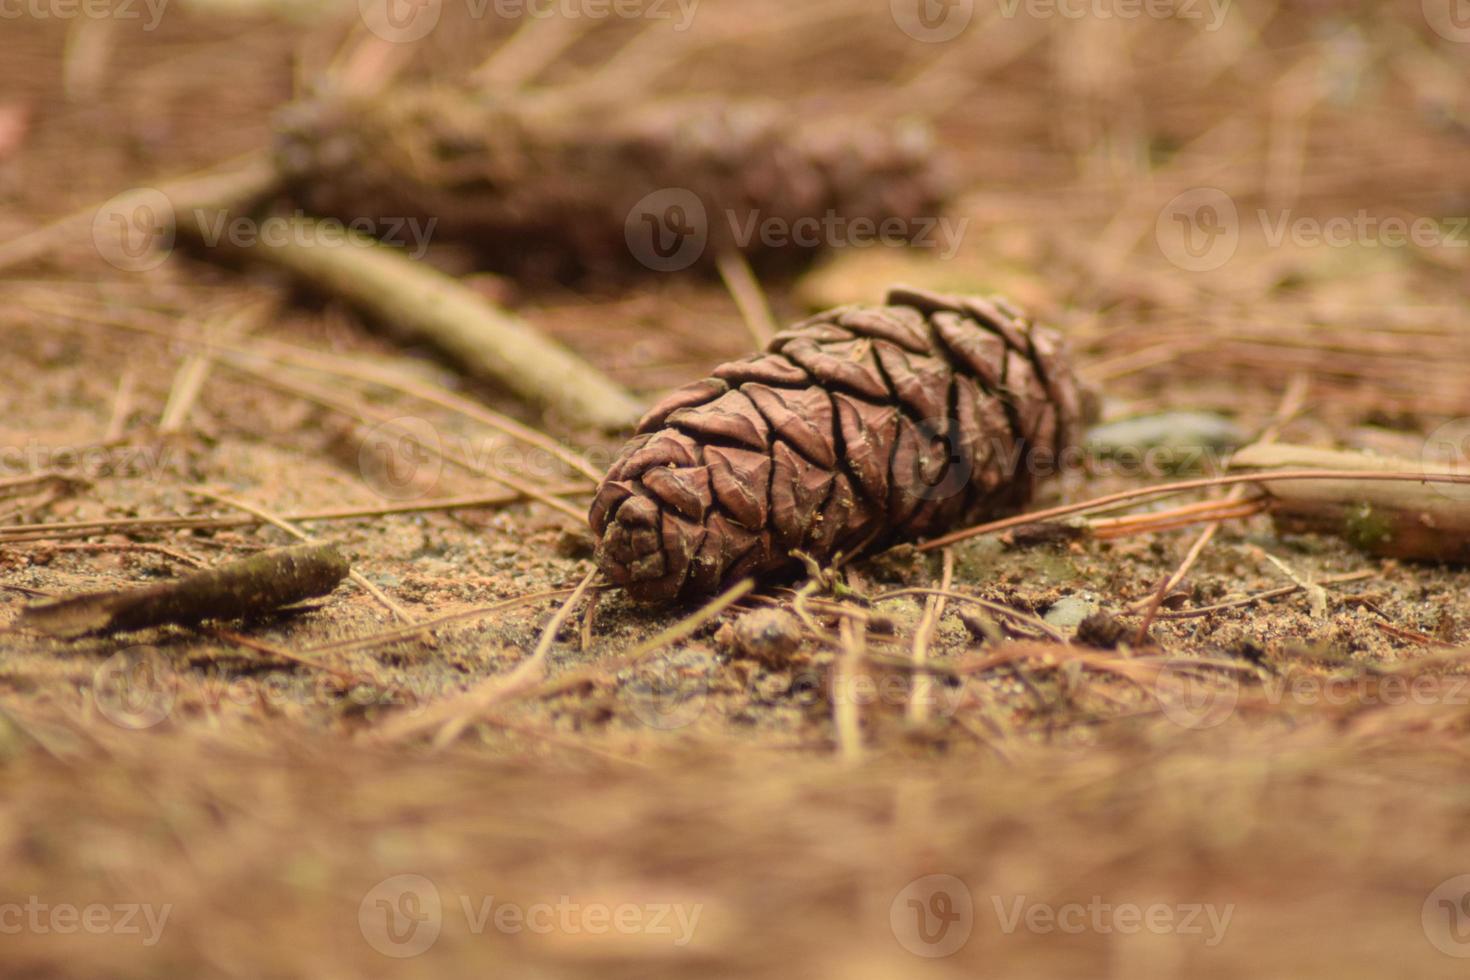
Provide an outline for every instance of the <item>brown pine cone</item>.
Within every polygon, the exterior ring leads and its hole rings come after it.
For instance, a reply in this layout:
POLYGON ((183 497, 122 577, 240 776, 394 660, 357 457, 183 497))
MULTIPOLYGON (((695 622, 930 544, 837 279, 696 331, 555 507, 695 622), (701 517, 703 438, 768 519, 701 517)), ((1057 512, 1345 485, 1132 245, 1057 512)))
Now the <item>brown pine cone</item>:
POLYGON ((944 296, 901 287, 891 290, 883 307, 843 306, 798 323, 775 337, 765 352, 723 365, 709 378, 677 390, 647 414, 600 487, 589 514, 602 573, 641 600, 666 600, 710 594, 744 576, 768 577, 796 570, 798 549, 820 562, 938 533, 1015 511, 1028 501, 1038 472, 1054 468, 1062 450, 1076 443, 1084 412, 1084 393, 1071 371, 1058 333, 1034 326, 1003 300, 944 296))
POLYGON ((563 274, 630 272, 638 260, 664 271, 712 261, 725 247, 783 260, 815 254, 831 235, 855 233, 859 220, 906 237, 930 237, 947 188, 928 131, 917 124, 889 125, 802 113, 776 103, 706 99, 641 100, 609 106, 530 95, 508 100, 453 86, 406 86, 369 99, 304 102, 283 113, 276 155, 297 199, 312 212, 349 219, 434 221, 434 236, 470 244, 498 267, 563 274), (680 245, 693 238, 703 253, 686 257, 680 245), (657 247, 636 241, 659 235, 657 247), (843 223, 831 233, 822 222, 843 223))

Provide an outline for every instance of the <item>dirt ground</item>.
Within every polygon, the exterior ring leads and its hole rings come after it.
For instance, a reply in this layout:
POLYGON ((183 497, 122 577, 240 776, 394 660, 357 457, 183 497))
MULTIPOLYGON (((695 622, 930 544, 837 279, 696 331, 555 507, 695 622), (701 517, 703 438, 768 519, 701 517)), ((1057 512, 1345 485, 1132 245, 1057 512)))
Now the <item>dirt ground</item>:
MULTIPOLYGON (((519 27, 496 6, 451 4, 422 41, 378 44, 350 5, 246 10, 246 5, 82 6, 39 0, 0 22, 0 244, 74 213, 84 220, 23 262, 0 250, 0 769, 0 974, 7 976, 451 977, 1462 977, 1470 951, 1470 577, 1463 568, 1373 557, 1338 537, 1282 535, 1265 516, 1221 522, 1179 584, 1150 601, 1199 540, 1203 527, 1047 541, 987 534, 949 548, 953 593, 1009 608, 930 599, 947 559, 906 549, 848 565, 839 590, 813 594, 789 652, 749 642, 734 624, 751 610, 794 607, 793 589, 770 585, 714 619, 601 591, 552 632, 543 676, 506 688, 592 563, 586 478, 426 394, 449 391, 522 421, 600 468, 622 436, 580 431, 272 268, 179 245, 156 263, 117 256, 92 229, 105 201, 269 147, 281 109, 336 73, 453 78, 478 66, 519 27), (421 628, 354 582, 297 609, 243 622, 58 640, 13 625, 37 598, 147 583, 292 541, 247 508, 295 518, 421 628), (502 493, 505 473, 564 500, 446 508, 434 501, 502 493), (442 452, 406 454, 388 420, 404 419, 442 452), (868 616, 861 648, 838 634, 842 610, 868 616), (471 689, 496 695, 471 712, 455 697, 471 689), (649 643, 692 616, 687 636, 649 643)), ((1035 3, 916 4, 703 2, 631 5, 638 17, 586 17, 534 84, 627 86, 627 100, 700 93, 779 100, 794 112, 926 118, 961 190, 945 215, 968 221, 952 248, 833 248, 808 268, 760 283, 780 321, 839 303, 877 301, 891 282, 1006 295, 1067 334, 1109 420, 1207 411, 1240 433, 1424 459, 1470 406, 1470 34, 1453 2, 1035 3), (656 39, 632 63, 615 59, 641 31, 656 39)), ((752 347, 745 319, 718 278, 698 272, 555 281, 482 266, 462 242, 431 240, 427 257, 559 340, 647 402, 752 347)), ((1037 508, 1171 479, 1126 451, 1045 485, 1037 508)), ((601 4, 578 0, 516 38, 527 47, 601 4)))

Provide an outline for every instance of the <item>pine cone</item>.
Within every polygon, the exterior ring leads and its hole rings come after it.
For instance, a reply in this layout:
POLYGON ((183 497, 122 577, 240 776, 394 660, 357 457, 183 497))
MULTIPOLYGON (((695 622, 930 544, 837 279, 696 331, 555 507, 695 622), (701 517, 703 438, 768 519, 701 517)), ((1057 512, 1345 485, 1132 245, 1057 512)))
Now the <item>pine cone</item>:
POLYGON ((769 577, 796 570, 798 549, 820 562, 934 534, 1017 510, 1028 501, 1037 472, 1054 467, 1063 449, 1076 444, 1085 395, 1070 370, 1059 334, 1034 326, 1003 300, 943 296, 900 287, 890 291, 885 307, 842 306, 799 323, 776 336, 765 352, 723 365, 709 378, 675 391, 647 414, 603 482, 590 509, 599 565, 608 578, 642 600, 666 600, 711 594, 743 576, 769 577))
POLYGON ((640 207, 656 208, 650 219, 667 217, 648 196, 659 191, 696 197, 705 214, 678 212, 680 235, 700 234, 705 245, 700 261, 710 265, 721 248, 738 247, 747 254, 791 257, 814 254, 828 233, 809 222, 841 219, 850 231, 859 219, 898 231, 884 219, 905 219, 906 237, 930 233, 929 224, 912 220, 938 215, 945 188, 927 130, 913 124, 883 127, 847 119, 802 116, 779 104, 694 99, 596 105, 532 96, 504 100, 452 87, 404 87, 372 100, 303 102, 282 116, 277 158, 300 204, 316 213, 351 218, 436 220, 435 236, 469 242, 502 268, 538 265, 554 274, 626 271, 636 258, 626 237, 640 207), (788 235, 802 240, 784 242, 761 235, 762 224, 772 219, 788 235))

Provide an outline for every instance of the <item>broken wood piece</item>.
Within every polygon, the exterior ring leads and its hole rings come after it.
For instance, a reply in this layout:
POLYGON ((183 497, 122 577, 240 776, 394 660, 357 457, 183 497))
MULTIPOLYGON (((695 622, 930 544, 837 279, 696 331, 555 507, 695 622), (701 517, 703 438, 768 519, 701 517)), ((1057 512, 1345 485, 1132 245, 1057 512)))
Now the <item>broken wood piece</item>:
POLYGON ((393 331, 432 342, 468 372, 496 382, 529 401, 561 412, 569 422, 614 431, 632 426, 644 409, 627 391, 565 347, 547 337, 529 323, 493 305, 469 287, 423 263, 415 261, 339 223, 327 226, 299 215, 288 220, 292 231, 266 244, 263 240, 247 250, 250 256, 285 269, 327 293, 347 299, 393 331))
POLYGON ((1463 481, 1466 467, 1346 451, 1279 444, 1250 446, 1234 454, 1230 469, 1265 472, 1304 469, 1374 472, 1421 472, 1426 482, 1337 479, 1274 481, 1259 485, 1278 532, 1331 534, 1343 538, 1364 552, 1387 557, 1470 563, 1470 487, 1462 482, 1434 482, 1434 476, 1454 476, 1463 481))
POLYGON ((305 545, 270 551, 188 576, 174 582, 130 590, 99 592, 46 601, 25 608, 16 625, 68 640, 92 633, 134 630, 167 624, 192 625, 207 620, 229 620, 266 612, 304 600, 330 594, 349 572, 349 563, 333 546, 305 545))

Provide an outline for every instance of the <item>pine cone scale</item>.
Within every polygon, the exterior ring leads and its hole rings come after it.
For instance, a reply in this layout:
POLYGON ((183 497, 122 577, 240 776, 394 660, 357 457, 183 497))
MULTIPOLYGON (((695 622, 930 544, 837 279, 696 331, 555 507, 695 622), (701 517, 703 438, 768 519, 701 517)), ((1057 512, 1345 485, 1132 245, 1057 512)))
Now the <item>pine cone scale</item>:
POLYGON ((915 539, 1021 506, 1031 494, 1030 454, 1041 448, 1056 454, 1074 437, 1083 403, 1058 337, 1031 325, 1006 304, 896 289, 884 308, 843 308, 819 315, 778 334, 765 352, 717 368, 714 378, 680 389, 650 412, 599 491, 589 514, 603 572, 639 598, 657 601, 709 594, 746 574, 765 575, 794 571, 798 549, 819 561, 893 541, 915 539))

